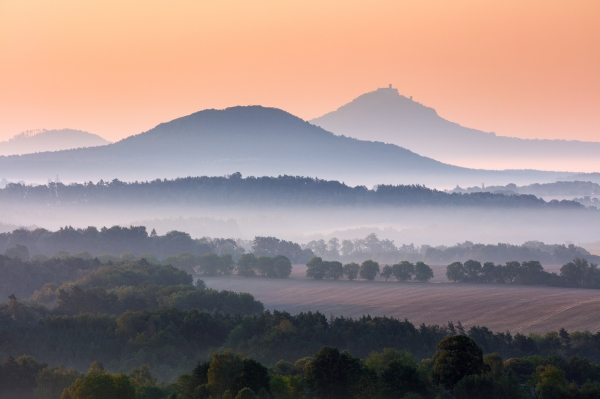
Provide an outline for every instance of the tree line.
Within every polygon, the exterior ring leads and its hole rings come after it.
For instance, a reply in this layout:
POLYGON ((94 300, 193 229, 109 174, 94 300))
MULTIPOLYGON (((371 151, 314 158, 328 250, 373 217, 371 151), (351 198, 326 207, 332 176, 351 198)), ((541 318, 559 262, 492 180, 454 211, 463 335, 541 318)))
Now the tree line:
POLYGON ((449 263, 457 261, 463 262, 469 259, 483 259, 490 262, 526 261, 533 260, 549 264, 562 264, 576 258, 585 258, 592 262, 600 263, 600 256, 593 255, 583 248, 573 245, 550 245, 535 241, 526 242, 522 245, 499 244, 495 245, 477 244, 466 242, 452 246, 406 245, 396 245, 393 240, 381 239, 374 233, 360 239, 345 239, 313 240, 304 245, 270 236, 257 236, 251 241, 236 239, 202 237, 194 240, 187 232, 172 231, 160 236, 154 230, 148 233, 146 227, 140 226, 100 228, 90 227, 83 229, 66 226, 54 232, 44 229, 27 230, 20 229, 0 234, 0 254, 9 251, 10 258, 16 256, 24 260, 30 259, 63 258, 68 256, 85 257, 98 257, 102 262, 138 259, 142 257, 157 262, 169 257, 169 262, 175 262, 177 254, 186 253, 198 257, 208 253, 214 253, 218 255, 229 254, 236 263, 242 254, 251 252, 258 256, 284 256, 296 264, 304 264, 314 257, 347 263, 371 259, 384 263, 397 263, 403 260, 414 262, 420 261, 431 264, 449 263))
MULTIPOLYGON (((26 261, 8 251, 6 255, 0 255, 0 296, 6 298, 11 294, 19 298, 28 298, 34 295, 50 297, 49 290, 55 290, 64 285, 70 287, 74 284, 88 287, 88 280, 109 274, 120 275, 129 272, 134 281, 121 281, 123 286, 137 286, 142 283, 152 285, 191 285, 191 275, 211 276, 235 274, 243 276, 260 276, 270 278, 288 278, 292 270, 292 263, 287 257, 279 255, 274 257, 256 256, 252 253, 242 255, 237 263, 233 261, 232 256, 209 253, 197 257, 189 253, 181 253, 174 257, 167 257, 162 263, 149 254, 143 256, 137 260, 133 256, 118 258, 104 262, 97 258, 85 257, 55 257, 45 260, 37 259, 26 261), (154 279, 146 280, 151 271, 154 279)), ((90 288, 117 288, 99 282, 90 288)), ((19 251, 18 245, 10 250, 19 251)), ((48 298, 48 303, 53 301, 48 298)))
POLYGON ((64 184, 59 182, 36 186, 10 183, 0 190, 0 203, 18 202, 28 204, 64 205, 73 204, 122 204, 130 202, 156 204, 225 204, 234 205, 249 204, 272 205, 297 205, 301 204, 378 206, 383 205, 402 206, 406 205, 445 206, 476 206, 483 207, 585 209, 579 202, 564 200, 554 200, 547 202, 533 195, 508 195, 485 192, 479 193, 448 193, 418 185, 377 185, 371 190, 363 186, 351 187, 341 182, 300 176, 257 177, 250 176, 243 179, 239 172, 225 177, 210 177, 206 176, 136 182, 124 182, 119 180, 64 184))
POLYGON ((296 243, 272 237, 256 236, 252 242, 227 238, 215 238, 203 237, 195 240, 187 233, 179 231, 170 231, 163 235, 158 235, 154 229, 149 234, 145 226, 135 226, 125 227, 117 226, 97 228, 92 226, 83 229, 66 226, 54 232, 40 228, 34 230, 20 229, 0 234, 0 253, 4 253, 11 257, 18 257, 23 260, 35 259, 42 260, 72 256, 85 258, 98 257, 102 262, 139 259, 143 258, 156 261, 186 253, 197 257, 209 253, 220 255, 231 255, 236 263, 241 255, 249 251, 258 256, 284 256, 296 263, 305 263, 314 256, 312 251, 296 243))
POLYGON ((432 269, 423 262, 417 262, 416 265, 407 261, 403 261, 397 264, 391 265, 386 265, 381 269, 379 263, 372 260, 365 261, 360 264, 352 262, 345 265, 337 261, 325 261, 319 257, 313 257, 307 264, 306 276, 317 280, 328 279, 332 279, 337 280, 343 278, 350 280, 354 280, 358 277, 367 280, 372 281, 379 275, 387 280, 392 277, 396 278, 399 281, 408 281, 413 280, 423 282, 428 281, 434 277, 432 269))
POLYGON ((564 398, 591 399, 600 397, 600 365, 584 358, 573 356, 568 361, 556 356, 530 356, 505 359, 498 353, 485 354, 481 347, 469 336, 454 333, 436 343, 434 352, 430 358, 417 361, 411 353, 391 348, 375 351, 362 358, 330 346, 324 346, 307 356, 290 361, 280 360, 269 368, 253 358, 231 350, 216 351, 169 382, 159 382, 146 364, 127 372, 110 372, 101 362, 93 361, 85 373, 61 366, 52 367, 29 356, 14 357, 8 356, 0 366, 0 396, 8 398, 31 399, 102 399, 106 398, 135 399, 407 399, 444 398, 469 399, 560 399, 564 398))
POLYGON ((396 263, 402 260, 407 260, 413 262, 421 261, 432 264, 449 263, 457 261, 463 262, 469 259, 484 259, 491 262, 527 261, 533 259, 548 264, 559 264, 568 262, 575 258, 585 258, 593 262, 600 263, 600 256, 591 255, 586 249, 573 245, 555 244, 551 245, 536 241, 530 241, 520 245, 516 245, 501 243, 495 245, 487 244, 477 244, 468 241, 451 246, 438 246, 434 247, 429 245, 416 246, 412 244, 396 245, 393 240, 379 238, 376 233, 372 233, 363 238, 353 239, 339 239, 335 237, 328 240, 321 239, 308 242, 303 248, 313 251, 314 255, 325 259, 346 262, 355 262, 362 259, 373 259, 385 263, 396 263))
POLYGON ((463 263, 455 262, 447 266, 446 275, 450 281, 472 283, 505 284, 540 285, 560 287, 568 287, 600 289, 600 271, 597 264, 590 263, 584 258, 576 258, 560 267, 560 274, 546 272, 538 261, 519 262, 515 261, 508 262, 504 265, 491 262, 480 263, 474 260, 469 260, 463 263))

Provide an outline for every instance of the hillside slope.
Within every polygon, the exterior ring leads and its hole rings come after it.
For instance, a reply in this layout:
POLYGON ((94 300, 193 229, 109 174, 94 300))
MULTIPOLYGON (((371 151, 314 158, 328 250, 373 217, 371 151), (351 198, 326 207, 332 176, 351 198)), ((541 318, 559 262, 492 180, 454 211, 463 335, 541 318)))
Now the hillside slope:
POLYGON ((69 129, 61 129, 59 130, 44 130, 37 132, 25 132, 17 135, 6 141, 0 142, 0 155, 18 155, 49 151, 55 151, 87 147, 101 146, 111 143, 98 135, 82 131, 69 129))
POLYGON ((375 140, 399 145, 424 156, 430 157, 446 163, 474 168, 499 169, 528 169, 565 170, 587 172, 600 170, 600 143, 559 140, 529 140, 502 136, 464 127, 440 117, 434 109, 423 105, 398 93, 396 88, 382 88, 375 91, 364 94, 336 110, 310 121, 312 123, 336 134, 341 134, 363 140, 375 140))
POLYGON ((118 178, 122 180, 146 180, 194 175, 223 175, 238 171, 245 175, 306 175, 345 181, 352 184, 419 183, 435 186, 453 187, 457 184, 496 183, 547 181, 557 178, 560 174, 529 171, 498 172, 470 170, 449 165, 427 158, 395 145, 337 136, 279 109, 250 106, 229 108, 224 110, 205 110, 159 125, 149 131, 106 146, 20 156, 0 157, 0 169, 5 178, 45 182, 47 178, 59 175, 62 181, 81 181, 118 178))

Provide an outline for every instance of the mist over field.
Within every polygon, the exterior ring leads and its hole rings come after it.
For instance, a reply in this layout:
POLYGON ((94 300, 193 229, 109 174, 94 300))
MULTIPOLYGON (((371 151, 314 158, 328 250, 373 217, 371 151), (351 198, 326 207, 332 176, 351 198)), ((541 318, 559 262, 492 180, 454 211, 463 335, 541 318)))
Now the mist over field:
POLYGON ((379 185, 371 189, 362 186, 352 187, 339 182, 293 176, 246 178, 237 173, 224 177, 202 177, 134 183, 116 181, 65 185, 57 182, 33 187, 13 183, 0 190, 0 217, 3 222, 15 226, 38 226, 53 230, 66 226, 84 228, 88 226, 139 225, 165 233, 171 230, 185 231, 197 238, 204 236, 250 239, 256 236, 275 236, 304 243, 316 237, 349 236, 359 237, 375 232, 380 236, 402 244, 452 245, 463 241, 520 244, 527 241, 541 241, 555 243, 594 241, 600 213, 595 207, 587 207, 576 201, 555 199, 546 201, 530 194, 519 195, 515 192, 476 192, 462 193, 433 190, 423 186, 379 185))
POLYGON ((187 231, 195 237, 212 236, 250 239, 257 235, 275 236, 300 242, 306 242, 315 238, 341 237, 356 238, 375 232, 381 237, 393 240, 397 243, 421 245, 450 245, 465 241, 469 241, 495 244, 499 242, 517 244, 533 240, 555 243, 573 242, 577 243, 595 241, 600 212, 589 210, 459 209, 448 209, 432 207, 384 207, 377 209, 354 207, 329 207, 325 206, 303 207, 176 206, 168 207, 161 205, 121 205, 117 207, 108 205, 36 206, 24 206, 16 204, 2 207, 0 216, 5 222, 15 226, 38 226, 54 230, 68 225, 79 228, 90 226, 143 225, 162 233, 172 230, 187 231))

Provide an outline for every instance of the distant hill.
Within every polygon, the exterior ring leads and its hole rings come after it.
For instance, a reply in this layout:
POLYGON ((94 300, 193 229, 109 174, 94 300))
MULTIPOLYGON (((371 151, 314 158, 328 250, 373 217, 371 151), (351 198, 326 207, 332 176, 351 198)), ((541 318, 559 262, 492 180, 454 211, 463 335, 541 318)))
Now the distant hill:
POLYGON ((503 186, 471 187, 465 188, 457 187, 452 190, 446 190, 447 193, 467 194, 488 192, 489 193, 509 195, 531 195, 548 200, 571 200, 576 201, 586 206, 600 207, 600 185, 596 183, 588 181, 561 181, 553 183, 535 184, 522 186, 518 186, 514 184, 510 184, 503 186))
POLYGON ((493 186, 481 187, 475 186, 464 189, 457 187, 452 190, 446 192, 459 193, 469 193, 484 192, 512 194, 529 194, 541 197, 562 197, 585 196, 600 196, 600 185, 594 182, 574 181, 560 181, 554 183, 534 184, 523 186, 518 186, 514 184, 509 184, 505 186, 493 186))
POLYGON ((353 184, 425 184, 435 187, 441 185, 448 188, 460 184, 495 184, 543 182, 556 180, 564 174, 529 171, 505 171, 499 172, 467 169, 448 165, 420 155, 396 145, 354 139, 335 135, 279 109, 250 106, 198 112, 160 125, 151 130, 105 146, 0 158, 1 177, 29 181, 46 182, 49 177, 60 176, 61 181, 82 181, 118 178, 122 180, 152 180, 156 178, 172 178, 193 175, 224 175, 239 171, 245 176, 307 175, 343 181, 353 184))
POLYGON ((86 147, 92 147, 105 145, 111 143, 97 135, 82 131, 67 129, 59 130, 44 130, 23 132, 6 141, 0 142, 0 155, 17 155, 34 153, 38 152, 55 151, 86 147))
POLYGON ((341 134, 363 140, 373 140, 396 144, 424 156, 430 157, 443 162, 461 166, 491 169, 536 169, 580 171, 584 172, 600 171, 600 142, 588 142, 557 140, 530 140, 500 136, 464 127, 440 117, 435 110, 402 95, 394 88, 382 88, 375 91, 364 94, 336 110, 310 121, 312 123, 336 134, 341 134))
POLYGON ((582 174, 577 174, 569 176, 569 181, 585 181, 594 182, 600 184, 600 173, 580 173, 582 174))
POLYGON ((78 184, 51 183, 34 187, 17 184, 10 184, 0 191, 0 205, 17 204, 58 205, 62 207, 72 204, 79 206, 96 204, 114 206, 133 204, 141 205, 158 204, 167 206, 184 205, 230 206, 234 205, 245 206, 343 206, 366 207, 397 206, 476 207, 551 209, 582 209, 583 205, 573 201, 545 201, 533 195, 506 195, 499 193, 448 193, 418 185, 379 185, 370 190, 363 186, 351 187, 341 182, 293 176, 265 177, 243 177, 238 173, 225 177, 210 177, 206 176, 128 183, 119 181, 78 184))

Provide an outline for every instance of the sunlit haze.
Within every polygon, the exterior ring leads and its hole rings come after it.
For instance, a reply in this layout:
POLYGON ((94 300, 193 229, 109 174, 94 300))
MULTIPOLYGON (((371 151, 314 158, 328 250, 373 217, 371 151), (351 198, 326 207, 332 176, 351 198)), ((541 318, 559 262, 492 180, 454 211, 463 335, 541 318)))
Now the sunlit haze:
POLYGON ((449 1, 283 1, 85 1, 0 0, 0 140, 6 139, 24 130, 68 128, 89 131, 112 141, 150 129, 155 125, 202 109, 254 104, 281 108, 307 120, 336 109, 361 94, 392 83, 403 94, 436 109, 441 116, 462 125, 506 136, 529 138, 555 138, 600 141, 600 1, 520 1, 484 2, 471 0, 449 1))

